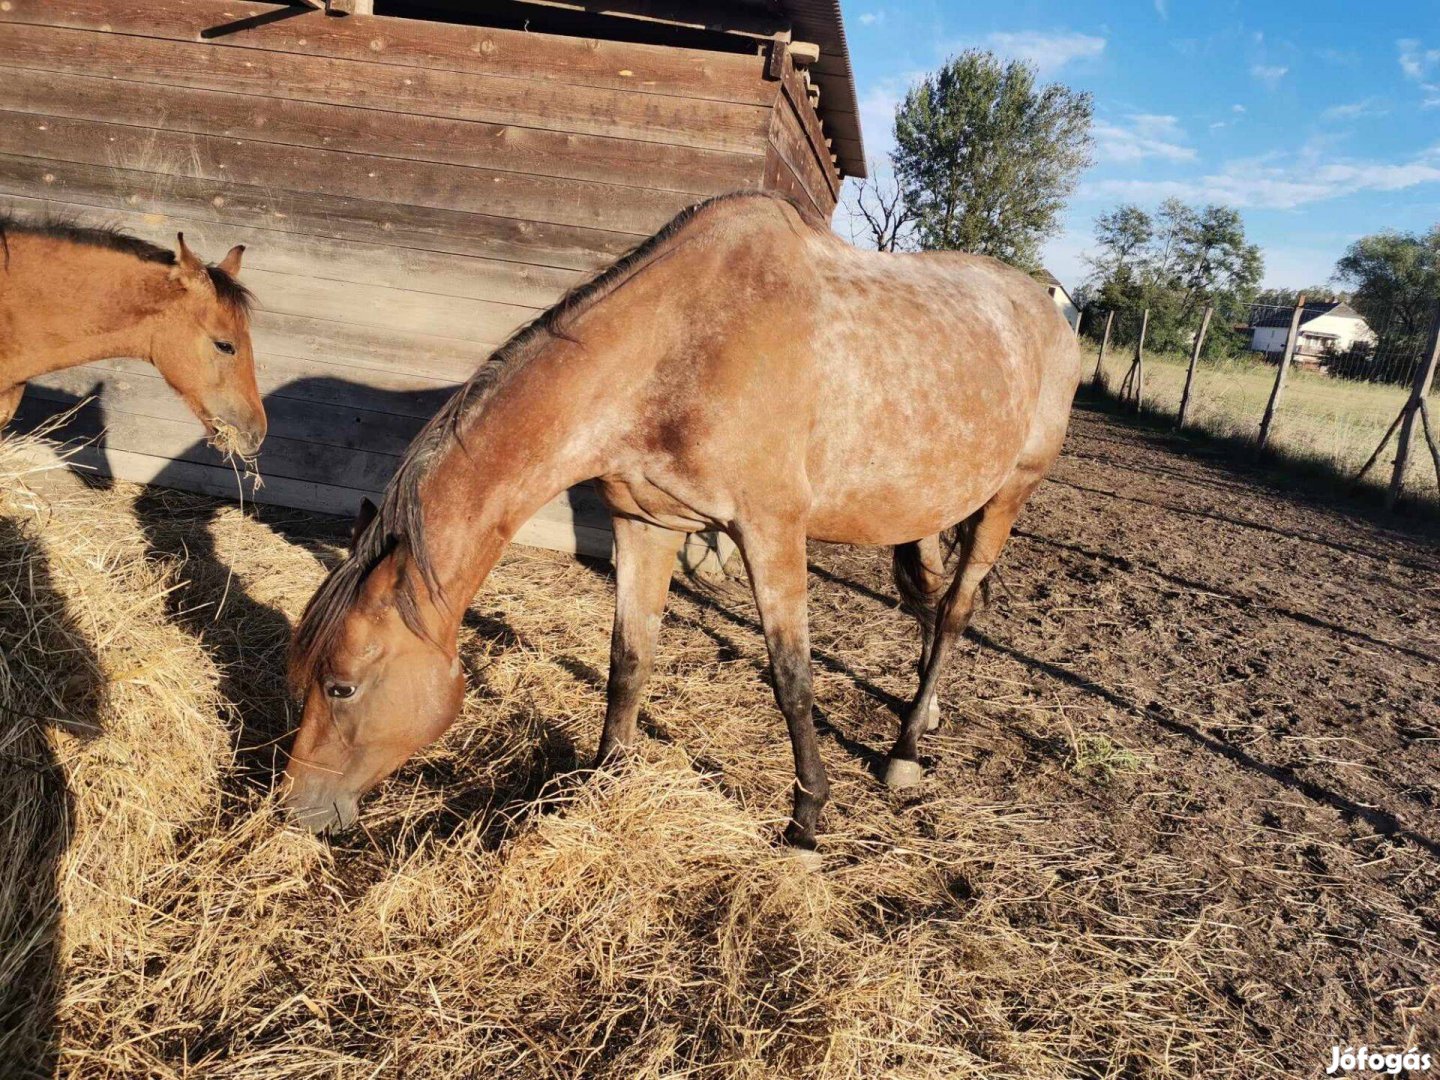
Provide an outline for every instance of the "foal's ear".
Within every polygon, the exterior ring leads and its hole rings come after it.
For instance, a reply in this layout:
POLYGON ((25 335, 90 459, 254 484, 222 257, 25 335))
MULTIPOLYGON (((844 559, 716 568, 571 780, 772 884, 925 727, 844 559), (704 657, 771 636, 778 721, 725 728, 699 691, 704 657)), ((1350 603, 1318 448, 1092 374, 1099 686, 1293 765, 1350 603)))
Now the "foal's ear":
POLYGON ((236 245, 230 250, 222 261, 218 264, 218 268, 232 277, 237 277, 240 271, 242 257, 246 249, 244 245, 236 245))
POLYGON ((363 497, 362 501, 351 531, 350 547, 351 553, 355 551, 360 538, 378 514, 378 509, 375 503, 367 497, 363 497))
POLYGON ((183 233, 178 233, 175 262, 171 272, 172 278, 188 286, 209 285, 209 278, 204 264, 185 243, 183 233))

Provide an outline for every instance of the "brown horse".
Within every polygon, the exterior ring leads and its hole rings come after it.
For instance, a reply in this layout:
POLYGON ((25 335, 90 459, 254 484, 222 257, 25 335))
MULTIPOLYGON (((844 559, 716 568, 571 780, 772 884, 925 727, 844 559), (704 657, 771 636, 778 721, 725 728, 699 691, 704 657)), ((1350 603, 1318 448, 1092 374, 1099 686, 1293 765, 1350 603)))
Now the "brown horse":
POLYGON ((751 194, 721 197, 687 211, 597 279, 576 291, 500 348, 417 437, 379 507, 362 511, 351 553, 314 595, 295 633, 290 674, 305 710, 287 769, 286 802, 298 819, 316 830, 350 824, 361 796, 454 722, 464 693, 456 637, 464 611, 513 534, 546 500, 591 477, 614 515, 617 588, 607 712, 598 757, 606 761, 632 744, 678 545, 688 531, 722 529, 743 553, 770 654, 775 697, 788 723, 797 775, 788 841, 809 848, 828 786, 812 722, 811 662, 806 609, 807 539, 896 547, 897 583, 925 627, 921 687, 901 726, 886 779, 895 787, 920 781, 919 738, 932 726, 937 679, 1020 508, 1059 453, 1080 368, 1075 337, 1041 285, 989 258, 952 254, 896 255, 854 250, 785 198, 751 194), (943 579, 940 535, 957 524, 958 569, 943 579))
POLYGON ((112 229, 88 228, 57 221, 25 222, 0 216, 0 427, 9 422, 21 400, 26 381, 49 372, 107 358, 131 357, 150 361, 221 446, 249 458, 257 452, 266 433, 266 419, 256 382, 249 328, 250 294, 236 279, 245 247, 236 245, 218 265, 206 266, 187 247, 181 234, 174 253, 112 229))

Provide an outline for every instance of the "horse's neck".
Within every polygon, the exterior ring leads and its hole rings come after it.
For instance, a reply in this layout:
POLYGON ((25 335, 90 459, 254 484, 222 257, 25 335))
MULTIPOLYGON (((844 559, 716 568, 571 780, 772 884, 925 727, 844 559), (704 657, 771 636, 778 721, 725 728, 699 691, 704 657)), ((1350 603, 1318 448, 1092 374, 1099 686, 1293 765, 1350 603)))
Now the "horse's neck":
POLYGON ((450 614, 457 620, 515 533, 543 506, 574 485, 604 472, 615 434, 625 422, 629 393, 627 379, 607 377, 606 364, 624 361, 610 353, 596 357, 572 342, 553 340, 499 381, 498 387, 458 421, 456 439, 448 436, 420 486, 427 548, 446 598, 460 606, 450 614))
POLYGON ((149 359, 151 350, 150 320, 163 305, 169 269, 161 264, 144 262, 125 253, 66 243, 34 234, 10 233, 6 238, 10 250, 8 268, 0 261, 0 348, 0 390, 49 372, 107 358, 130 357, 149 359))

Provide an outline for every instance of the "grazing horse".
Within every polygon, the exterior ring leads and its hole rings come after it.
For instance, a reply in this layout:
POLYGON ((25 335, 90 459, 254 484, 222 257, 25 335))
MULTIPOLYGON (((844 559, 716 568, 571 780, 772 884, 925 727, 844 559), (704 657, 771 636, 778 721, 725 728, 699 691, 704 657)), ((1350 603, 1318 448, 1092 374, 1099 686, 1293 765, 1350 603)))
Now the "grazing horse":
POLYGON ((813 727, 806 540, 896 546, 896 582, 925 629, 920 688, 892 751, 886 782, 900 788, 920 781, 919 738, 932 726, 937 680, 1022 505, 1059 454, 1080 369, 1076 338, 1041 285, 992 259, 952 253, 901 255, 855 250, 786 198, 750 193, 720 197, 684 212, 652 238, 515 335, 486 362, 415 439, 379 507, 362 509, 349 557, 333 571, 308 604, 292 643, 290 678, 305 708, 287 768, 285 802, 299 821, 317 830, 350 825, 360 796, 452 725, 465 692, 456 639, 464 611, 512 536, 548 500, 579 481, 592 478, 614 518, 617 594, 601 761, 631 745, 677 550, 686 532, 719 528, 734 538, 744 558, 771 660, 774 694, 788 724, 797 773, 788 842, 811 849, 828 786, 813 727), (954 577, 943 578, 940 535, 960 523, 954 577))
POLYGON ((0 428, 13 417, 28 380, 58 370, 108 358, 131 357, 148 360, 189 406, 219 447, 253 458, 266 434, 266 419, 256 382, 249 328, 250 293, 236 279, 245 247, 236 245, 218 265, 205 266, 186 245, 181 233, 174 253, 113 229, 89 228, 58 221, 25 222, 0 216, 0 428))

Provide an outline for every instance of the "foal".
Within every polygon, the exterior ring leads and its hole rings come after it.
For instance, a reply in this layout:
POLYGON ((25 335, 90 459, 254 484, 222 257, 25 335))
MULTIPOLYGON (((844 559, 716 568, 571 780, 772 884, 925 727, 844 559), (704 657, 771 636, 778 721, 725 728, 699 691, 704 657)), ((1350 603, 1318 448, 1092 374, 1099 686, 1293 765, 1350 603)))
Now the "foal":
POLYGON ((218 265, 205 266, 179 236, 175 253, 113 230, 82 227, 55 221, 27 223, 0 216, 0 428, 13 417, 28 380, 50 372, 107 358, 132 357, 150 361, 195 414, 210 435, 245 458, 255 456, 266 434, 266 418, 256 382, 249 328, 250 293, 237 281, 244 246, 235 246, 218 265))
POLYGON ((312 829, 349 825, 361 796, 454 722, 464 691, 456 634, 467 605, 515 532, 544 503, 581 479, 593 478, 614 519, 617 591, 607 712, 598 756, 607 760, 632 744, 677 549, 686 532, 721 528, 735 539, 745 560, 771 658, 775 696, 789 726, 797 773, 788 842, 810 849, 828 788, 812 721, 811 661, 806 610, 806 539, 895 546, 905 593, 928 627, 921 685, 892 752, 887 782, 904 787, 920 781, 919 740, 930 724, 937 680, 1018 512, 1059 452, 1080 370, 1075 337, 1041 285, 988 258, 952 254, 896 255, 855 250, 783 197, 750 194, 722 197, 693 209, 512 338, 463 387, 412 444, 379 509, 362 514, 352 552, 314 595, 295 633, 290 677, 305 706, 287 770, 287 804, 312 829), (958 569, 948 582, 940 575, 938 534, 962 521, 958 569))

